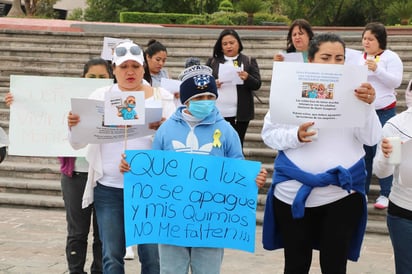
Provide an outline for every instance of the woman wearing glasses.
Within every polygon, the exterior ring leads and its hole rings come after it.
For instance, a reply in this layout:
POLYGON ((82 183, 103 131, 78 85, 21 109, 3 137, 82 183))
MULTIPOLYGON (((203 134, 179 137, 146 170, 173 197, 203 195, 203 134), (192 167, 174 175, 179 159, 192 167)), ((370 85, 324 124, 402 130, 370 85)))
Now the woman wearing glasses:
MULTIPOLYGON (((83 198, 83 207, 93 202, 96 211, 100 235, 103 246, 103 273, 118 274, 124 274, 125 237, 124 229, 123 186, 123 174, 119 172, 118 161, 124 151, 124 141, 101 144, 89 144, 86 156, 89 162, 89 169, 87 185, 83 198)), ((146 102, 146 106, 152 104, 158 94, 164 100, 173 105, 173 96, 165 90, 160 88, 158 92, 143 80, 144 70, 144 59, 143 52, 139 46, 128 40, 116 46, 113 57, 113 72, 118 83, 97 90, 90 95, 89 99, 104 100, 105 94, 110 91, 130 92, 143 90, 146 102)), ((152 136, 145 136, 139 138, 127 140, 127 149, 151 149, 152 136)), ((82 117, 71 112, 68 117, 69 128, 76 126, 82 117)), ((149 261, 158 266, 158 258, 148 257, 150 258, 139 258, 146 263, 149 261)), ((74 149, 84 148, 87 144, 74 143, 70 140, 74 149)), ((148 125, 155 130, 160 125, 161 121, 148 125)), ((142 273, 157 273, 149 269, 142 269, 142 273)), ((164 111, 163 116, 169 116, 164 111)))

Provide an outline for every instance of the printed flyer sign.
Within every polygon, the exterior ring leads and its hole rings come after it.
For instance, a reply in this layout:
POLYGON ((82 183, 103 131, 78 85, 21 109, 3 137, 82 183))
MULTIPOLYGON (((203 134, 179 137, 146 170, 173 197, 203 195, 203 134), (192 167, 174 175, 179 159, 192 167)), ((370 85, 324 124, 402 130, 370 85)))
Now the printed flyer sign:
POLYGON ((364 127, 366 111, 368 105, 355 97, 354 93, 355 89, 362 83, 367 82, 367 69, 365 66, 345 65, 337 65, 306 63, 278 62, 274 62, 271 87, 270 92, 270 113, 272 122, 277 123, 294 124, 298 125, 305 122, 314 121, 317 128, 350 127, 364 127))
POLYGON ((257 195, 257 188, 255 179, 260 170, 261 163, 251 161, 169 151, 143 150, 126 150, 126 157, 131 167, 131 171, 124 174, 124 198, 126 246, 147 243, 158 243, 182 246, 231 248, 254 252, 255 241, 257 195))
MULTIPOLYGON (((85 143, 96 144, 118 142, 128 139, 132 139, 154 134, 155 130, 149 128, 149 123, 160 121, 162 117, 162 112, 161 101, 153 101, 152 104, 148 105, 144 108, 145 114, 145 124, 139 125, 105 125, 104 121, 105 107, 105 101, 79 98, 72 98, 72 111, 80 116, 80 122, 75 126, 71 128, 71 138, 74 143, 85 143)), ((136 95, 139 92, 135 92, 136 95)))

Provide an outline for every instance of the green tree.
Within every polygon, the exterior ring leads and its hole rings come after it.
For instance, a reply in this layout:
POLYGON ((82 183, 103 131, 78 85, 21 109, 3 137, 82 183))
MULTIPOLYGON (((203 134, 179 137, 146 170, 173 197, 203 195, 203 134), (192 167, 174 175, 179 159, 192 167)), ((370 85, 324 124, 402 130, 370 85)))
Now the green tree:
POLYGON ((67 18, 68 20, 72 20, 83 21, 84 19, 84 14, 83 14, 84 12, 82 8, 77 8, 73 9, 70 13, 67 18))
POLYGON ((393 0, 370 0, 366 1, 352 0, 334 0, 336 1, 324 0, 315 1, 309 0, 282 0, 282 10, 290 19, 303 18, 307 19, 312 25, 322 25, 326 26, 335 25, 353 25, 353 22, 358 22, 355 24, 364 26, 367 22, 378 21, 385 23, 385 16, 384 11, 393 0))
POLYGON ((234 8, 232 2, 228 0, 222 0, 224 1, 220 2, 218 9, 219 11, 228 12, 233 12, 234 10, 234 8))
POLYGON ((263 5, 263 1, 261 0, 241 0, 238 4, 238 9, 247 13, 247 24, 249 25, 253 25, 254 14, 258 12, 262 9, 263 5))
POLYGON ((408 25, 409 21, 412 17, 412 2, 411 2, 407 0, 397 0, 399 1, 392 2, 389 6, 386 11, 386 15, 388 15, 390 19, 391 19, 395 22, 392 23, 399 23, 402 25, 408 25))
POLYGON ((119 13, 123 11, 128 11, 128 5, 130 1, 122 0, 118 0, 114 1, 110 0, 87 0, 87 7, 84 12, 84 17, 86 21, 91 21, 114 22, 119 22, 119 13))
POLYGON ((39 17, 52 18, 56 18, 58 14, 54 10, 53 6, 55 5, 58 0, 38 0, 34 9, 34 15, 39 17))
POLYGON ((54 18, 56 14, 55 13, 53 7, 55 3, 59 0, 25 0, 24 2, 25 14, 21 8, 21 1, 19 0, 13 0, 12 8, 11 9, 8 14, 8 16, 21 17, 26 15, 29 16, 33 16, 49 18, 54 18))
MULTIPOLYGON (((118 0, 114 1, 110 0, 87 0, 87 7, 84 12, 84 16, 85 20, 89 21, 120 22, 119 14, 124 11, 155 12, 185 13, 199 14, 200 0, 182 0, 178 1, 172 0, 148 0, 134 1, 118 0)), ((203 0, 206 8, 209 3, 215 3, 215 0, 203 0)))
POLYGON ((202 3, 204 8, 203 9, 203 13, 211 14, 217 11, 218 9, 219 4, 220 0, 203 0, 204 3, 202 3))

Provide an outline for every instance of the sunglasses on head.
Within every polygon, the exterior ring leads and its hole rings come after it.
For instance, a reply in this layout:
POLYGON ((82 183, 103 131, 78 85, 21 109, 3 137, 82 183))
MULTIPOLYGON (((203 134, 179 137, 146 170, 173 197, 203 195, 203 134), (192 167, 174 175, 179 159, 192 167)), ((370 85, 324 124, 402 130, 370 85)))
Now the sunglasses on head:
POLYGON ((140 47, 138 46, 131 46, 129 49, 125 47, 119 47, 115 48, 115 50, 116 56, 121 57, 126 55, 129 50, 130 54, 137 56, 141 54, 142 51, 140 47))

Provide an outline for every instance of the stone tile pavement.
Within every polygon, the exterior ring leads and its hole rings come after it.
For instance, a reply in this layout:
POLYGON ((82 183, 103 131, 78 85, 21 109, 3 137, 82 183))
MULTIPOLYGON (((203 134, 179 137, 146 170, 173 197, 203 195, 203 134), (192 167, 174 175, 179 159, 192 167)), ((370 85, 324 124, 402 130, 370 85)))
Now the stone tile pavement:
MULTIPOLYGON (((0 206, 0 273, 7 274, 16 273, 21 274, 52 273, 57 274, 68 273, 64 254, 66 229, 65 214, 63 210, 58 210, 15 208, 0 206)), ((283 273, 283 254, 281 250, 271 252, 263 250, 260 242, 262 230, 258 225, 256 233, 256 249, 254 254, 230 249, 225 250, 224 262, 222 268, 222 274, 232 274, 251 273, 255 274, 272 273, 283 273)), ((348 262, 348 273, 359 274, 387 274, 394 273, 394 265, 391 244, 388 236, 375 234, 367 234, 365 238, 361 258, 357 263, 348 262)), ((140 266, 137 258, 126 262, 126 274, 139 273, 140 266)), ((320 274, 317 252, 314 252, 311 274, 320 274)), ((88 259, 86 271, 91 264, 88 259)))

